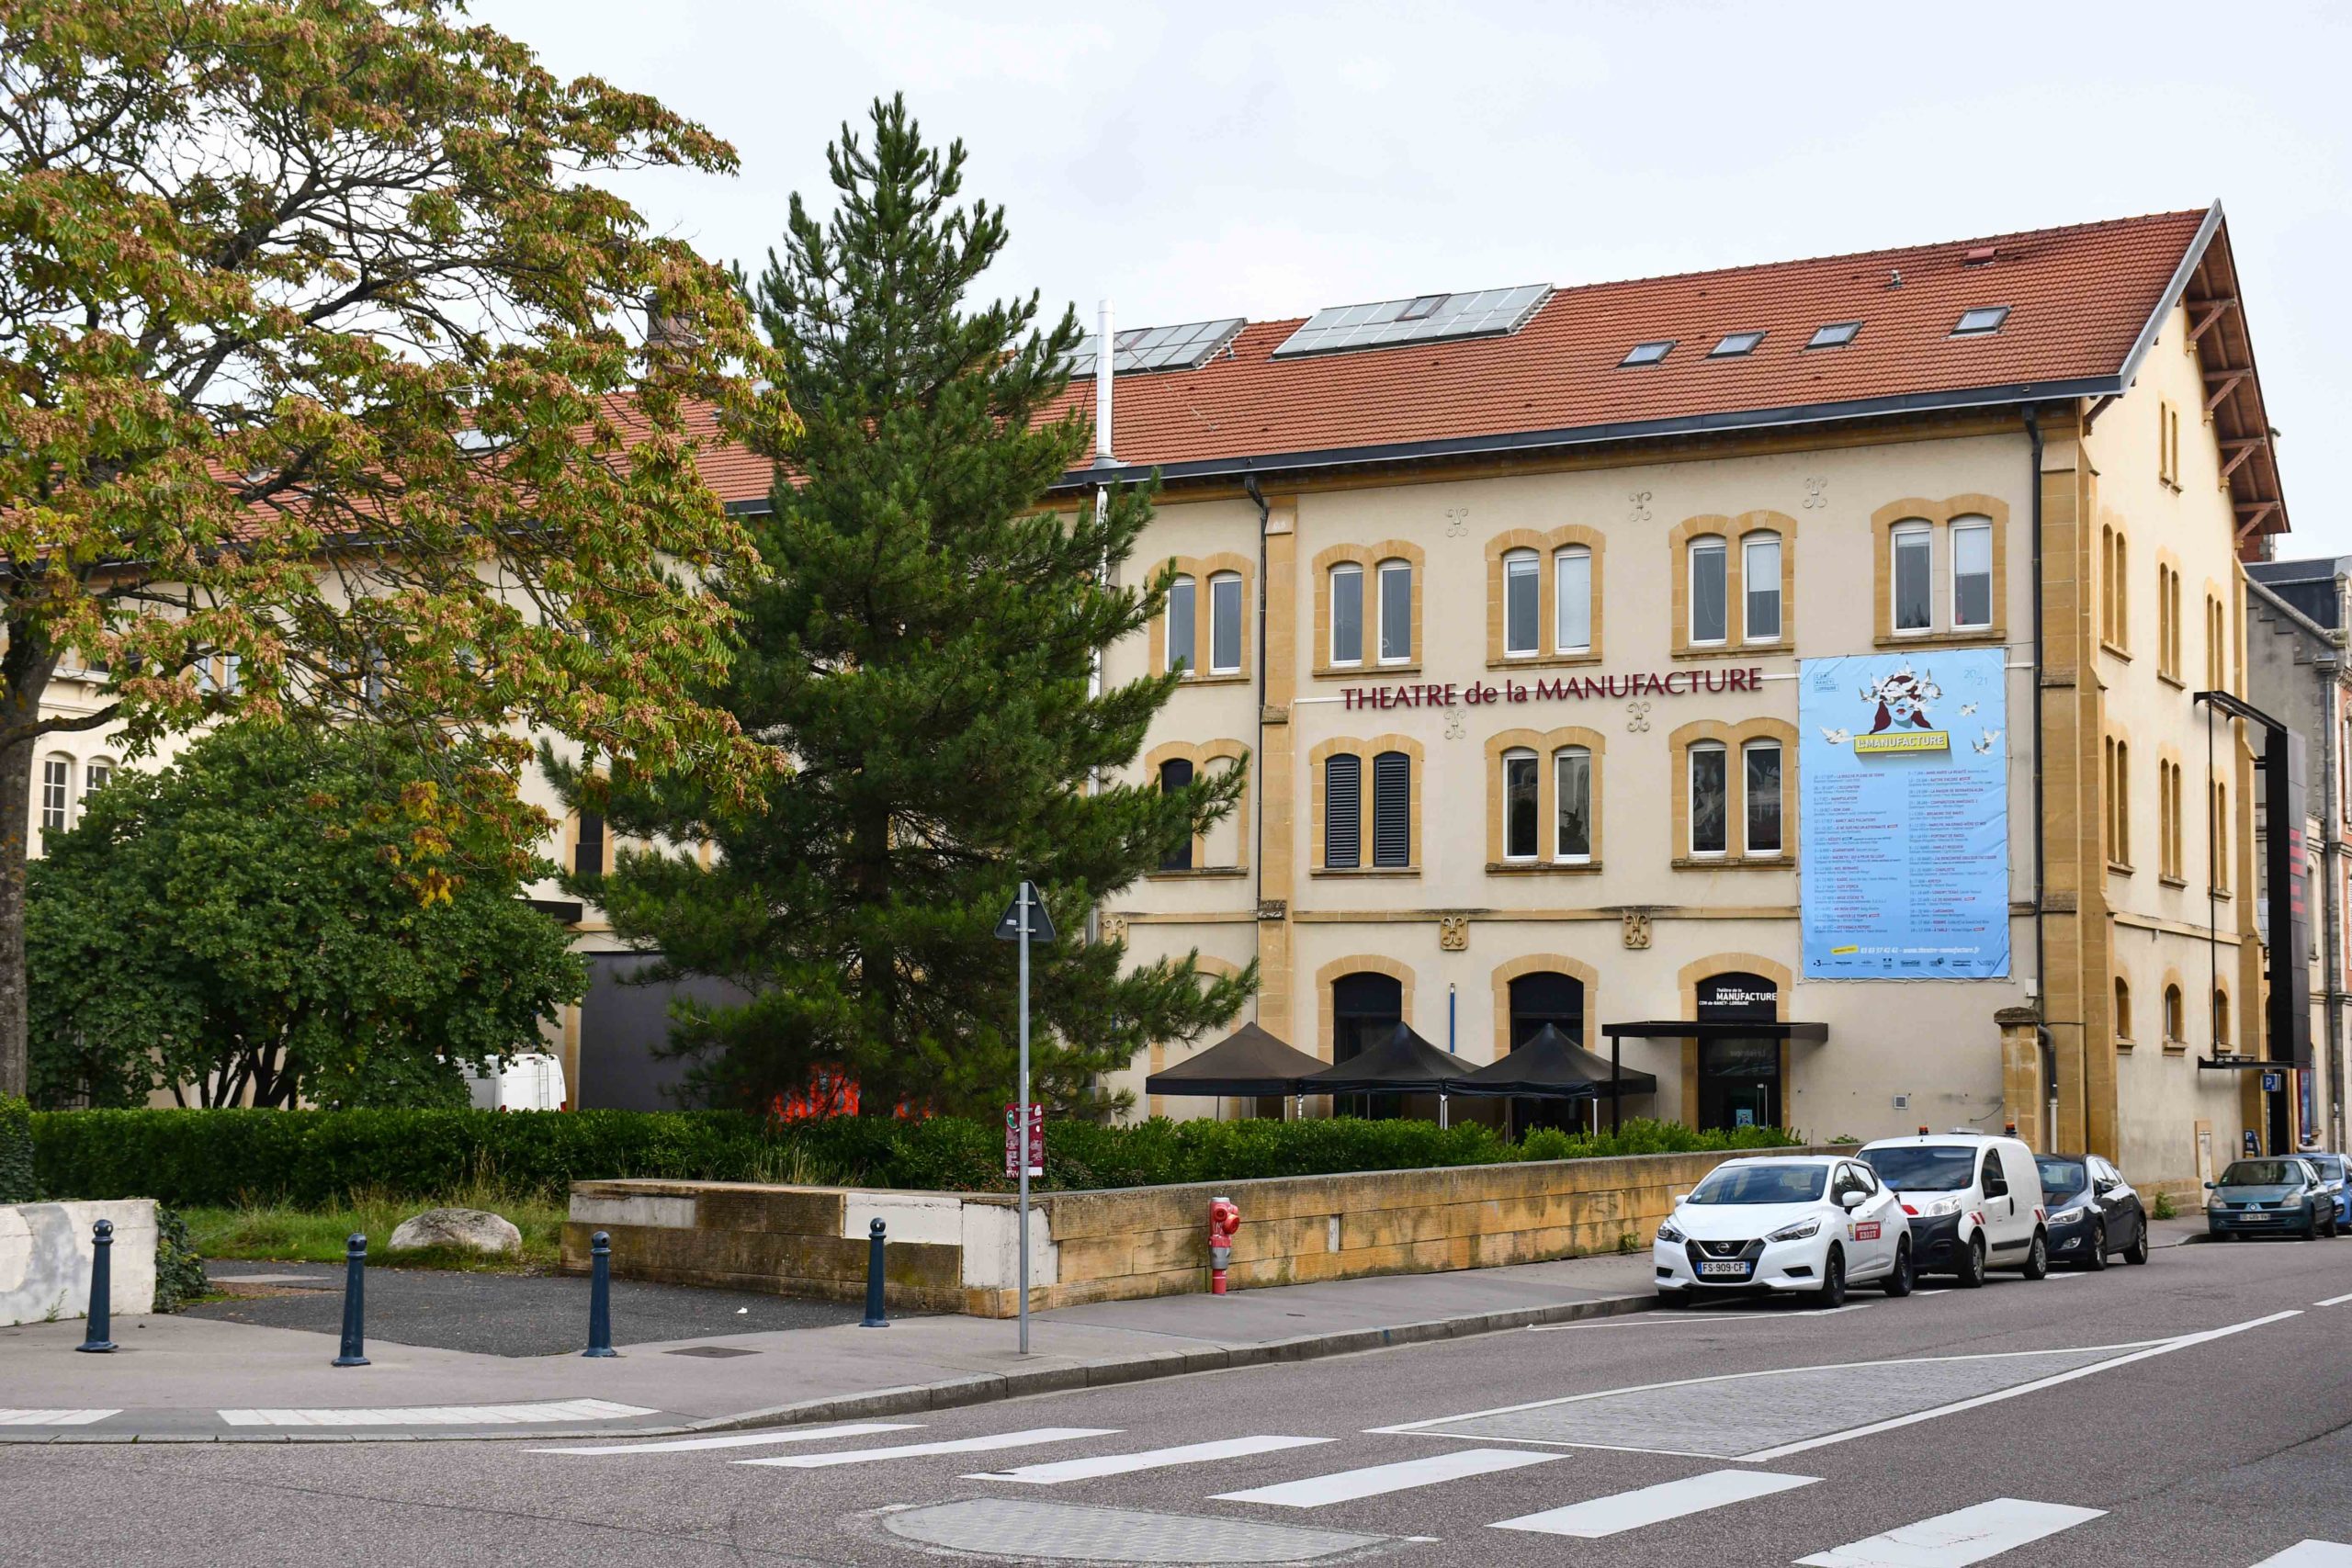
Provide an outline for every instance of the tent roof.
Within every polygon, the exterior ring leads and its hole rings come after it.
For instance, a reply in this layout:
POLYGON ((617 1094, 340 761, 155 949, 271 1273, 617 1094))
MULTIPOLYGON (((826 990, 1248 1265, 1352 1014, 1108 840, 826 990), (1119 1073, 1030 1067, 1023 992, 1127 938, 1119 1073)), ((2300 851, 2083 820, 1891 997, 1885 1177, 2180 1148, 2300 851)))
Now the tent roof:
POLYGON ((1401 1092, 1442 1092, 1446 1081, 1460 1075, 1460 1059, 1442 1051, 1400 1021, 1389 1034, 1354 1057, 1325 1068, 1301 1081, 1300 1090, 1308 1093, 1401 1092))
POLYGON ((1656 1076, 1625 1068, 1616 1073, 1614 1084, 1610 1062, 1584 1049, 1552 1024, 1546 1023, 1529 1040, 1485 1067, 1451 1081, 1445 1088, 1449 1095, 1600 1100, 1615 1094, 1649 1094, 1657 1090, 1656 1076))
POLYGON ((1148 1093, 1203 1096, 1253 1096, 1291 1094, 1300 1077, 1321 1071, 1327 1064, 1293 1047, 1254 1023, 1247 1023, 1221 1041, 1178 1065, 1148 1076, 1145 1088, 1148 1093))

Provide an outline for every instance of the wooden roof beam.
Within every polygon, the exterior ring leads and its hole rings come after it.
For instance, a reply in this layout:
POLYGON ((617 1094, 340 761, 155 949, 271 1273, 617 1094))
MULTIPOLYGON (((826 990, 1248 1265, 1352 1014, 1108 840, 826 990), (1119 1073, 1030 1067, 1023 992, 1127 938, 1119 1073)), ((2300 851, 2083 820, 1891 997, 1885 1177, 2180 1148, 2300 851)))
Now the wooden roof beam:
POLYGON ((2250 369, 2207 371, 2203 379, 2211 389, 2204 406, 2204 412, 2209 415, 2214 412, 2220 404, 2242 383, 2247 380, 2253 373, 2250 369))
POLYGON ((2237 438, 2222 441, 2220 445, 2222 450, 2229 455, 2220 473, 2220 479, 2226 483, 2236 470, 2265 446, 2265 442, 2258 438, 2237 438))
POLYGON ((2253 503, 2242 503, 2236 510, 2245 514, 2237 528, 2236 538, 2242 543, 2256 532, 2270 514, 2278 510, 2278 502, 2263 502, 2253 503))
POLYGON ((2195 346, 2206 333, 2229 310, 2239 303, 2234 296, 2212 299, 2183 301, 2194 318, 2188 335, 2188 344, 2195 346))

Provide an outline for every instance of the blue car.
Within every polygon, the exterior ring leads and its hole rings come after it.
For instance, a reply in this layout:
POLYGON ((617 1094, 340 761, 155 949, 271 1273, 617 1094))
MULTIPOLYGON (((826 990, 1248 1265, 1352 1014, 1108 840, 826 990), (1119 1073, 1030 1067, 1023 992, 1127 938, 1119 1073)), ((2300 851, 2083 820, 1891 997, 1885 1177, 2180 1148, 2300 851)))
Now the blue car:
POLYGON ((2218 1182, 2207 1182, 2209 1235, 2214 1239, 2242 1239, 2252 1235, 2296 1235, 2307 1239, 2323 1235, 2333 1237, 2338 1231, 2336 1191, 2301 1157, 2280 1156, 2233 1160, 2218 1182))
POLYGON ((2306 1151, 2300 1156, 2313 1167, 2324 1181, 2332 1182, 2335 1189, 2336 1219, 2339 1232, 2352 1232, 2352 1161, 2341 1153, 2306 1151))

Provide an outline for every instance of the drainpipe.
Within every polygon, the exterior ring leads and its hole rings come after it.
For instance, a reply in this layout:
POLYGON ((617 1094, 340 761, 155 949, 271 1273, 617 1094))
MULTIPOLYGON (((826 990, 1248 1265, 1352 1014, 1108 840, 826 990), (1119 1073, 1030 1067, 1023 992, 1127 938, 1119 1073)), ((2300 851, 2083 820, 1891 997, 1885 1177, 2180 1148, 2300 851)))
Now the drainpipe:
POLYGON ((1264 839, 1263 834, 1264 793, 1261 761, 1264 746, 1268 613, 1269 592, 1267 582, 1269 550, 1267 536, 1271 510, 1255 472, 1243 472, 1243 488, 1259 511, 1260 522, 1257 581, 1258 591, 1255 673, 1253 684, 1259 714, 1257 728, 1261 743, 1248 763, 1252 771, 1250 796, 1252 804, 1252 856, 1253 913, 1263 906, 1264 839))
POLYGON ((2049 1105, 2045 1147, 2056 1149, 2058 1134, 2055 1046, 2048 1023, 2049 1011, 2044 908, 2046 903, 2046 826, 2044 771, 2043 672, 2045 663, 2043 512, 2041 480, 2044 442, 2036 410, 2028 406, 2023 414, 2030 449, 2030 498, 2031 569, 2033 772, 2034 929, 2037 1005, 2042 1020, 2037 1026, 2037 1040, 2042 1058, 2044 1094, 2049 1105))
MULTIPOLYGON (((2345 1147, 2344 1049, 2339 998, 2342 985, 2340 943, 2342 911, 2336 885, 2344 842, 2340 830, 2343 810, 2338 796, 2343 760, 2337 754, 2342 732, 2342 659, 2334 653, 2316 661, 2320 718, 2322 723, 2323 919, 2324 1025, 2327 1052, 2331 1148, 2345 1147)), ((2341 604, 2343 589, 2340 578, 2336 586, 2341 604)))

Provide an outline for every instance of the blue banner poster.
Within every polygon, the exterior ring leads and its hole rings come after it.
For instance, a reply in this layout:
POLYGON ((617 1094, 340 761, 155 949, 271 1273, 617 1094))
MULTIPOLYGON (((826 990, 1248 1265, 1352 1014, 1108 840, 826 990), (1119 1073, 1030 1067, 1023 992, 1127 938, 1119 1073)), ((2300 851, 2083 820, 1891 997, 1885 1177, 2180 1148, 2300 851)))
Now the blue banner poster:
POLYGON ((1806 660, 1800 666, 1801 886, 1804 976, 1808 979, 1965 979, 2007 977, 2009 969, 2006 650, 1998 648, 1806 660))

